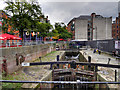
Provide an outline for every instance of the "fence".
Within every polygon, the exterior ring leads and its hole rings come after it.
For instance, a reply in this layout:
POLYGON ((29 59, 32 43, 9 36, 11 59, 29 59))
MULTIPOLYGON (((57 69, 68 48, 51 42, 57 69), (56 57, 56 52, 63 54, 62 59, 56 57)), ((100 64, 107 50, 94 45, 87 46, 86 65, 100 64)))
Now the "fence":
POLYGON ((112 54, 113 53, 117 51, 119 56, 120 54, 120 49, 116 49, 115 46, 115 41, 117 41, 112 39, 110 40, 104 40, 90 41, 86 41, 86 45, 90 46, 92 48, 97 48, 105 52, 108 52, 112 54))

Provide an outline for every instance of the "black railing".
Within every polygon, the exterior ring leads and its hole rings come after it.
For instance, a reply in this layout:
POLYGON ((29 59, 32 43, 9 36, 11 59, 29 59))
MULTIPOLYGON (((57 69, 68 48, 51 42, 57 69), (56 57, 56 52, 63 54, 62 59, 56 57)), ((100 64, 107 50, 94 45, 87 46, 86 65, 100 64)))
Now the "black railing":
POLYGON ((102 82, 94 81, 90 82, 86 81, 88 82, 84 81, 79 81, 81 80, 73 81, 25 81, 11 80, 0 80, 0 82, 7 83, 40 83, 53 84, 120 84, 120 82, 102 82))

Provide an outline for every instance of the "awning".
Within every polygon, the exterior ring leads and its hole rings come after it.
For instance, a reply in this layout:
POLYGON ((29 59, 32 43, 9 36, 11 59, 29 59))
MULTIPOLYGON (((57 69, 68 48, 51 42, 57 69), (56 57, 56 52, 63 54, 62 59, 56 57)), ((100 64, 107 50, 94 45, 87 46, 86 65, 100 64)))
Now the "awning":
POLYGON ((54 39, 58 39, 58 36, 54 36, 56 37, 51 37, 54 39))
POLYGON ((22 40, 22 38, 12 35, 8 34, 4 33, 6 34, 1 34, 0 36, 0 40, 22 40))

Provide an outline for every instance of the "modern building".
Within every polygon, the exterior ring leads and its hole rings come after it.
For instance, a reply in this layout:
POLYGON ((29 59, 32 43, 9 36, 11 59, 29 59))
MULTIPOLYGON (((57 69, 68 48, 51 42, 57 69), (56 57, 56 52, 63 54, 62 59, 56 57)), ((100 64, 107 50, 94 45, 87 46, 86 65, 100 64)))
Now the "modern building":
POLYGON ((112 17, 104 17, 100 15, 95 15, 97 14, 93 13, 90 15, 82 15, 78 17, 73 19, 69 22, 67 26, 67 30, 70 32, 73 32, 73 36, 74 35, 72 39, 83 41, 92 40, 101 40, 112 39, 112 17), (74 24, 71 23, 75 22, 74 23, 74 24), (73 28, 74 26, 74 30, 73 28))

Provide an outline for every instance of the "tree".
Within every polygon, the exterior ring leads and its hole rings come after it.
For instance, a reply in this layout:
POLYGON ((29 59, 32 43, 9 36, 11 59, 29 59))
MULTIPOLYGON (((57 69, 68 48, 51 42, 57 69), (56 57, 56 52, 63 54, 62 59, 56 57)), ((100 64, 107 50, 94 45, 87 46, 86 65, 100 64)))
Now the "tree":
POLYGON ((50 35, 49 32, 49 30, 53 28, 51 24, 49 23, 45 23, 37 22, 37 27, 36 32, 40 32, 40 35, 37 35, 43 37, 43 38, 50 35))
POLYGON ((21 36, 23 39, 23 33, 24 29, 29 30, 34 29, 36 28, 36 24, 38 21, 41 14, 42 16, 41 9, 40 5, 36 2, 32 1, 31 3, 25 2, 27 1, 22 2, 18 1, 12 2, 9 1, 5 3, 8 5, 5 9, 7 13, 8 12, 11 16, 12 14, 11 20, 13 24, 12 23, 12 27, 16 29, 16 28, 18 29, 21 36))
POLYGON ((72 38, 72 33, 67 31, 66 29, 66 25, 63 23, 55 23, 55 32, 57 30, 58 35, 59 33, 59 38, 65 39, 70 38, 72 38))

